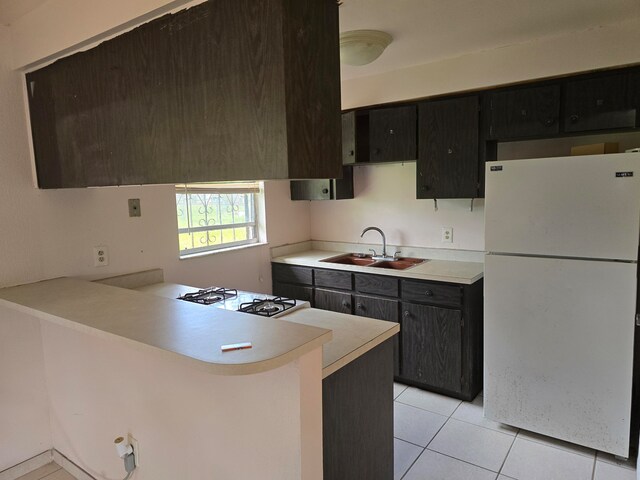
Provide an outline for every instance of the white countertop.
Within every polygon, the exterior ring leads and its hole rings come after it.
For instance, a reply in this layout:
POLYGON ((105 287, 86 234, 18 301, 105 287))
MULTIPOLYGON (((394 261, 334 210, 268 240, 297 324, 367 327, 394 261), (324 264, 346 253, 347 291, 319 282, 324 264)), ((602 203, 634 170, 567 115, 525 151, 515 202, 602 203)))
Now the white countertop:
POLYGON ((59 278, 20 286, 0 289, 0 304, 64 326, 115 341, 123 342, 133 347, 183 361, 214 374, 229 375, 253 374, 280 367, 321 346, 333 338, 330 330, 282 320, 270 321, 251 315, 214 308, 204 308, 200 305, 135 291, 71 278, 59 278), (251 341, 254 348, 222 353, 220 345, 251 341))
MULTIPOLYGON (((302 308, 277 318, 268 318, 258 317, 260 321, 277 323, 283 321, 325 329, 332 330, 333 336, 332 340, 323 345, 323 379, 399 332, 399 324, 385 321, 309 308, 302 308)), ((187 292, 192 292, 198 288, 172 283, 160 283, 136 288, 137 291, 154 294, 160 296, 173 299, 187 292)), ((193 304, 193 306, 203 309, 220 310, 214 307, 203 305, 193 304)), ((249 314, 240 314, 250 316, 249 314)))
POLYGON ((472 284, 483 277, 484 263, 445 260, 428 260, 423 263, 405 270, 396 270, 362 266, 339 264, 323 262, 321 260, 344 254, 344 252, 338 252, 315 250, 306 251, 273 258, 272 262, 311 267, 390 276, 423 280, 429 280, 462 284, 472 284))

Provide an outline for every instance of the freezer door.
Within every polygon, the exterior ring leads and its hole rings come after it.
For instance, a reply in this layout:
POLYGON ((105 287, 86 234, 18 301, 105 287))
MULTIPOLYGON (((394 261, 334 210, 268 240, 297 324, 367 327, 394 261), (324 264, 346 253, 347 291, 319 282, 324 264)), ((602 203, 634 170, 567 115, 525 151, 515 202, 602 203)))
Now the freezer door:
POLYGON ((485 230, 486 252, 496 252, 566 257, 637 260, 640 225, 640 153, 586 156, 489 162, 486 169, 485 230))
POLYGON ((636 303, 636 265, 626 263, 487 255, 485 260, 484 363, 484 411, 486 418, 621 456, 627 456, 629 444, 634 330, 636 303))

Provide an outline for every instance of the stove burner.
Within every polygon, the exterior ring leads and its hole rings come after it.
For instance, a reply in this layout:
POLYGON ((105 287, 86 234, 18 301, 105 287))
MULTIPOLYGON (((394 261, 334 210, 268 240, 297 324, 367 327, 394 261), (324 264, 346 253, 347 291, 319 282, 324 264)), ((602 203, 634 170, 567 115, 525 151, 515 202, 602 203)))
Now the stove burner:
POLYGON ((279 297, 271 298, 255 299, 251 302, 241 304, 238 311, 264 316, 270 317, 294 307, 296 304, 296 300, 279 297))
POLYGON ((205 305, 209 305, 237 296, 237 289, 230 289, 215 287, 208 287, 210 288, 199 290, 196 292, 187 293, 177 298, 179 299, 205 305))

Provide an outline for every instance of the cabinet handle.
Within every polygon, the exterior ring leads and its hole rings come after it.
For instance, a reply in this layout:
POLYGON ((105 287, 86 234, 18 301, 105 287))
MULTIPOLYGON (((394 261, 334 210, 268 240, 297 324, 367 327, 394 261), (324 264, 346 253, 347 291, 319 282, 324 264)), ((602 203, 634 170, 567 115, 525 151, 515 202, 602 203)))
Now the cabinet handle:
POLYGON ((570 116, 570 120, 572 123, 576 123, 579 119, 579 116, 574 114, 570 116))
POLYGON ((358 309, 364 310, 364 307, 362 303, 357 303, 356 306, 357 310, 358 309))
POLYGON ((425 185, 423 185, 422 188, 423 191, 427 191, 429 190, 429 186, 425 185))
POLYGON ((404 317, 406 318, 410 317, 410 312, 408 311, 404 311, 403 314, 404 317))
POLYGON ((527 115, 527 111, 526 109, 522 109, 521 111, 521 115, 524 117, 528 116, 527 115))
POLYGON ((555 123, 555 119, 553 118, 549 118, 545 120, 545 124, 546 126, 550 126, 554 124, 555 123))
POLYGON ((323 194, 328 194, 329 190, 327 188, 323 188, 322 191, 323 194))
POLYGON ((447 151, 448 154, 452 154, 454 153, 454 149, 451 147, 449 147, 447 151))
POLYGON ((354 150, 350 150, 349 155, 350 156, 354 156, 355 153, 354 150))
POLYGON ((346 301, 343 301, 342 304, 342 306, 346 308, 350 308, 350 303, 346 301))
POLYGON ((430 290, 426 290, 425 293, 425 295, 429 297, 433 296, 433 292, 430 290))
POLYGON ((395 132, 392 128, 391 130, 390 128, 389 133, 391 135, 395 134, 395 132))

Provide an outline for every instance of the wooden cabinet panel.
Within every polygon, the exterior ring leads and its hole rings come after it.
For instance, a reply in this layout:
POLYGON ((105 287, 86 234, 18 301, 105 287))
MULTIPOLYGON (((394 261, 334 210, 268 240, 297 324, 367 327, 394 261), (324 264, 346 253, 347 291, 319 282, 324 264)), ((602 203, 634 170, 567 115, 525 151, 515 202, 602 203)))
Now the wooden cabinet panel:
POLYGON ((391 480, 394 476, 393 459, 393 373, 391 367, 392 346, 389 339, 323 380, 322 394, 323 446, 324 463, 323 468, 324 480, 391 480))
POLYGON ((342 167, 342 178, 332 179, 310 180, 296 180, 290 182, 290 194, 291 200, 335 200, 350 199, 354 198, 353 179, 353 169, 350 167, 342 167))
POLYGON ((314 269, 315 283, 316 286, 348 290, 352 290, 353 286, 352 279, 352 273, 338 270, 314 269))
POLYGON ((419 153, 417 165, 417 198, 475 198, 478 194, 479 144, 479 101, 477 96, 424 102, 419 105, 419 153))
POLYGON ((273 295, 303 301, 308 301, 313 305, 313 290, 311 287, 307 287, 277 282, 273 282, 273 295))
POLYGON ((553 136, 559 134, 560 96, 560 84, 521 88, 494 92, 488 95, 490 114, 489 138, 501 140, 532 137, 553 136))
POLYGON ((640 71, 636 70, 630 74, 629 83, 629 89, 630 103, 632 107, 636 110, 636 127, 640 127, 640 71))
POLYGON ((313 284, 313 270, 308 267, 294 266, 276 263, 272 263, 272 272, 273 280, 284 283, 311 285, 313 284))
POLYGON ((620 128, 633 128, 636 124, 636 108, 631 103, 628 92, 628 73, 620 73, 619 74, 599 76, 585 79, 569 80, 566 85, 564 104, 564 131, 569 132, 576 132, 596 130, 606 130, 620 128))
POLYGON ((462 305, 463 297, 463 287, 459 285, 453 285, 415 280, 401 280, 402 299, 411 302, 424 303, 449 306, 458 306, 462 305))
POLYGON ((281 178, 329 178, 338 176, 341 162, 340 139, 340 90, 337 4, 324 0, 297 2, 293 0, 218 0, 160 17, 86 51, 74 54, 26 75, 36 165, 41 189, 107 185, 169 183, 281 178))
MULTIPOLYGON (((400 303, 396 300, 360 295, 353 295, 354 311, 354 315, 399 323, 399 311, 400 303)), ((399 335, 393 336, 394 354, 394 376, 401 376, 400 351, 400 342, 399 335)))
POLYGON ((402 353, 402 376, 414 381, 424 383, 434 387, 458 393, 461 389, 462 365, 462 311, 428 306, 402 303, 402 327, 401 331, 402 353))
POLYGON ((369 114, 369 136, 370 162, 384 162, 410 160, 415 159, 417 154, 416 148, 417 144, 417 114, 415 105, 371 110, 369 114))
POLYGON ((356 154, 356 111, 346 113, 342 114, 342 159, 343 165, 347 165, 355 163, 357 161, 356 154))
POLYGON ((314 296, 315 298, 315 308, 337 312, 341 313, 352 314, 353 310, 352 305, 351 293, 327 290, 325 289, 316 288, 314 296))
POLYGON ((398 296, 398 278, 378 275, 366 274, 354 274, 355 289, 357 292, 396 297, 398 296))

